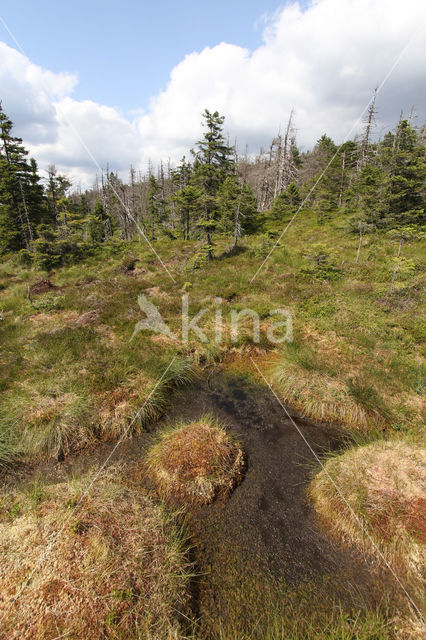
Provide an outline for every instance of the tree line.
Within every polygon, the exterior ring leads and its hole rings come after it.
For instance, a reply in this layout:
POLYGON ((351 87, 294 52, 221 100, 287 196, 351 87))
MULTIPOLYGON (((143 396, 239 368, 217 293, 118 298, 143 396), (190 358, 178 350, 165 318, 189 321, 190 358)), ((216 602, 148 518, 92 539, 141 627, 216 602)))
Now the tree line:
POLYGON ((287 220, 301 207, 316 210, 319 223, 324 223, 339 209, 348 216, 348 227, 360 235, 360 247, 363 235, 377 229, 393 230, 402 237, 415 233, 425 222, 426 129, 417 130, 408 119, 400 119, 394 131, 387 133, 381 141, 372 141, 375 108, 373 99, 361 138, 337 146, 329 136, 323 135, 311 151, 302 154, 297 147, 292 112, 284 131, 273 139, 268 151, 261 150, 257 157, 238 156, 235 146, 230 145, 224 133, 224 116, 206 109, 203 114, 204 133, 191 152, 191 159, 183 157, 176 167, 160 164, 156 172, 151 165, 145 176, 131 167, 127 183, 108 169, 96 178, 95 186, 83 192, 73 191, 71 182, 50 165, 46 180, 41 180, 35 160, 31 159, 20 138, 12 135, 13 123, 0 106, 0 253, 18 252, 23 261, 48 269, 82 258, 102 243, 130 240, 140 233, 151 241, 164 238, 199 241, 199 260, 210 260, 214 253, 215 236, 226 235, 236 248, 242 235, 262 229, 267 219, 287 220))

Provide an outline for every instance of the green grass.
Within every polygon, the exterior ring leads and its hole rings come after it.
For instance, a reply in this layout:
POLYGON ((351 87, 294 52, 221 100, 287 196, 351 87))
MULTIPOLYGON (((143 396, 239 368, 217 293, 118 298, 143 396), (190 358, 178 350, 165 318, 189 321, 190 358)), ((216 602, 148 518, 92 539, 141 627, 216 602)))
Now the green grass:
POLYGON ((3 419, 0 429, 0 470, 6 469, 8 467, 18 458, 18 451, 16 443, 16 437, 13 428, 13 424, 11 428, 3 419))
POLYGON ((278 580, 260 578, 258 569, 246 562, 241 566, 236 554, 224 549, 223 563, 219 559, 208 574, 200 576, 200 620, 195 629, 194 638, 200 640, 396 640, 394 614, 399 615, 405 622, 404 613, 397 614, 389 605, 385 595, 382 603, 374 605, 365 603, 362 596, 352 596, 352 604, 343 600, 340 604, 330 593, 330 583, 335 582, 336 576, 325 576, 322 581, 308 582, 291 587, 278 580))
POLYGON ((374 611, 362 613, 358 611, 346 612, 338 607, 333 608, 312 620, 312 616, 302 619, 296 605, 288 608, 285 613, 270 611, 253 621, 253 625, 242 631, 239 625, 229 628, 219 628, 212 638, 219 640, 391 640, 396 637, 393 632, 392 626, 383 613, 374 611))
MULTIPOLYGON (((34 439, 26 437, 25 449, 52 450, 52 446, 40 446, 39 440, 67 440, 66 431, 80 421, 86 423, 77 436, 84 444, 86 431, 98 423, 96 414, 108 393, 111 399, 127 392, 127 419, 138 408, 175 354, 179 356, 171 372, 149 400, 142 419, 154 419, 161 414, 168 400, 171 375, 178 384, 193 366, 210 366, 232 349, 244 353, 252 342, 251 321, 242 322, 238 342, 230 344, 229 325, 231 310, 253 309, 261 316, 261 346, 269 348, 265 333, 270 309, 284 307, 291 310, 294 318, 294 342, 275 349, 270 359, 282 397, 313 418, 338 421, 351 428, 417 431, 421 422, 419 399, 424 389, 424 369, 421 350, 422 328, 419 319, 422 302, 421 273, 418 269, 406 280, 396 283, 395 293, 389 293, 390 278, 386 268, 396 247, 387 236, 379 233, 367 236, 359 264, 355 264, 357 237, 348 233, 344 216, 335 216, 326 225, 318 224, 315 213, 306 210, 289 230, 253 284, 249 282, 259 265, 258 247, 263 241, 258 235, 245 237, 240 252, 229 251, 229 240, 218 238, 215 249, 216 259, 193 272, 186 268, 197 248, 197 242, 160 240, 154 243, 177 282, 172 282, 142 241, 101 247, 83 263, 54 271, 48 277, 58 288, 46 294, 27 296, 27 287, 46 277, 44 273, 21 268, 10 259, 1 265, 0 320, 2 414, 7 434, 11 424, 18 434, 25 431, 23 406, 39 396, 52 397, 72 393, 79 398, 64 427, 47 427, 34 439), (203 308, 210 309, 208 322, 200 324, 211 341, 203 345, 192 332, 188 346, 158 338, 144 331, 130 341, 136 322, 143 317, 136 300, 141 291, 157 304, 165 320, 179 339, 181 296, 186 287, 190 296, 190 317, 203 308), (300 270, 312 263, 305 258, 306 248, 316 243, 333 247, 336 263, 344 266, 339 280, 308 279, 300 270), (221 297, 225 326, 222 345, 213 344, 215 297, 221 297), (89 323, 78 325, 78 318, 87 313, 94 315, 89 323), (130 261, 134 269, 126 270, 130 261)), ((408 257, 421 266, 421 243, 404 247, 408 257)), ((125 427, 125 421, 120 419, 105 431, 117 434, 125 427)), ((279 234, 279 220, 268 220, 271 236, 279 234)))
MULTIPOLYGON (((266 219, 266 234, 244 237, 240 251, 230 251, 229 239, 217 237, 214 260, 192 272, 192 256, 200 249, 197 242, 158 240, 153 244, 177 282, 173 283, 143 242, 113 243, 100 248, 82 263, 53 271, 48 277, 58 289, 28 298, 28 287, 47 277, 46 273, 21 267, 9 256, 0 265, 0 467, 66 455, 102 439, 117 438, 131 426, 135 433, 162 416, 172 400, 173 390, 192 381, 205 368, 207 372, 221 361, 224 366, 237 366, 247 374, 254 370, 246 354, 253 355, 282 398, 309 418, 340 423, 358 445, 403 440, 418 448, 421 436, 424 383, 424 342, 422 266, 424 262, 421 242, 404 246, 404 255, 417 265, 410 275, 396 280, 394 293, 390 293, 391 263, 397 247, 384 233, 368 234, 356 265, 357 236, 348 233, 345 214, 335 213, 326 224, 318 224, 316 212, 302 210, 254 282, 249 282, 283 228, 278 220, 266 219), (232 310, 254 309, 261 317, 261 345, 252 345, 250 322, 242 323, 239 340, 233 345, 226 325, 221 345, 213 342, 216 297, 222 298, 222 315, 227 324, 232 310), (155 302, 177 339, 173 340, 144 331, 130 341, 136 323, 144 317, 136 300, 141 292, 155 302), (272 347, 265 338, 270 309, 283 307, 293 312, 294 343, 272 347), (190 318, 203 308, 209 308, 208 320, 199 323, 211 341, 201 344, 192 332, 188 344, 179 343, 182 293, 190 294, 190 318), (337 278, 319 279, 306 255, 310 247, 318 242, 331 248, 340 271, 337 278), (171 366, 160 383, 156 384, 171 361, 171 366)), ((256 584, 231 573, 221 584, 208 585, 211 575, 200 579, 204 592, 199 621, 193 624, 193 637, 199 640, 356 640, 393 640, 396 636, 385 604, 377 610, 339 606, 308 586, 272 593, 262 580, 256 584)), ((8 518, 15 518, 26 506, 11 500, 4 508, 8 518)), ((37 487, 30 491, 36 505, 39 493, 37 487)), ((79 534, 81 523, 75 522, 74 536, 79 534)))

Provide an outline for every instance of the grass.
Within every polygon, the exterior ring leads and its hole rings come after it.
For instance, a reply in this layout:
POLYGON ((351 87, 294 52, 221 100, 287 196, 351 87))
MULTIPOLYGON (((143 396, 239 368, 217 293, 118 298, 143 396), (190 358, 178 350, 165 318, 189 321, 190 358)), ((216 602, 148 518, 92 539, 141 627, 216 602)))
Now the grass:
POLYGON ((330 606, 327 612, 323 611, 312 618, 303 618, 299 607, 290 604, 285 612, 270 603, 265 603, 264 611, 258 611, 259 616, 251 625, 238 623, 220 626, 211 637, 217 640, 377 640, 390 640, 395 638, 394 630, 384 614, 378 611, 356 612, 344 611, 338 607, 330 606), (245 627, 247 631, 242 631, 241 626, 245 627))
POLYGON ((2 619, 2 632, 9 638, 44 640, 60 637, 71 637, 77 639, 168 640, 186 638, 184 616, 188 609, 188 590, 191 568, 187 561, 180 530, 165 513, 147 494, 124 487, 116 468, 103 474, 90 493, 79 502, 85 487, 90 481, 90 475, 63 483, 10 494, 0 504, 0 545, 2 556, 2 570, 0 574, 0 615, 2 619), (12 598, 19 593, 21 585, 34 569, 34 574, 13 605, 9 607, 12 598), (60 535, 51 549, 45 556, 46 544, 60 530, 60 535))
POLYGON ((398 440, 384 441, 380 440, 367 445, 350 449, 341 455, 331 458, 313 480, 310 490, 317 512, 332 530, 345 541, 358 547, 373 557, 377 556, 376 547, 380 549, 420 607, 423 583, 423 555, 426 538, 425 498, 424 491, 426 480, 426 451, 418 446, 398 440), (358 516, 364 528, 354 519, 353 512, 358 516))
POLYGON ((235 550, 226 545, 210 571, 200 577, 200 620, 195 633, 196 640, 398 640, 397 623, 388 607, 386 595, 381 603, 368 606, 361 596, 352 598, 352 602, 337 602, 330 594, 329 581, 334 581, 336 576, 325 576, 323 581, 305 582, 292 587, 281 581, 260 576, 258 566, 246 558, 238 558, 235 550))
POLYGON ((0 429, 0 470, 3 470, 12 465, 18 456, 18 451, 15 439, 15 435, 13 429, 6 424, 3 420, 0 429))
MULTIPOLYGON (((191 381, 203 368, 215 367, 218 362, 249 371, 248 353, 254 357, 283 399, 310 419, 341 424, 356 442, 377 447, 401 443, 418 451, 423 418, 424 370, 424 341, 423 248, 420 242, 405 246, 405 256, 415 262, 416 270, 396 282, 394 292, 390 293, 390 262, 397 248, 385 234, 377 232, 366 236, 359 263, 355 263, 358 238, 347 232, 346 214, 335 212, 325 224, 318 224, 316 212, 303 209, 253 283, 249 282, 273 243, 258 235, 243 238, 240 252, 229 251, 229 239, 218 237, 215 249, 216 259, 193 272, 192 257, 198 249, 197 242, 160 240, 153 243, 176 281, 172 282, 143 242, 110 243, 83 262, 49 273, 23 268, 9 256, 0 265, 0 468, 23 462, 60 458, 102 440, 117 438, 125 432, 139 408, 149 398, 128 435, 156 422, 171 402, 174 389, 191 381), (136 300, 142 292, 157 305, 175 338, 142 331, 131 340, 136 323, 144 317, 136 300), (319 242, 333 249, 339 269, 338 279, 318 279, 306 257, 306 248, 319 242), (289 308, 293 317, 294 343, 271 345, 266 338, 270 309, 289 308), (201 309, 209 309, 199 325, 211 341, 202 344, 191 331, 188 343, 181 343, 181 295, 189 293, 190 319, 201 309), (239 340, 231 342, 229 323, 231 312, 251 308, 260 315, 261 344, 253 345, 251 319, 241 321, 239 340), (222 343, 214 344, 216 298, 222 298, 221 309, 225 324, 222 343), (28 288, 49 277, 55 288, 28 296, 28 288), (156 383, 173 359, 169 372, 156 388, 156 383)), ((270 600, 263 603, 252 620, 262 619, 255 631, 230 624, 215 629, 215 637, 228 638, 311 638, 392 637, 385 616, 340 614, 332 605, 317 618, 313 599, 307 612, 297 610, 286 600, 289 612, 276 612, 270 600)), ((344 478, 349 494, 356 497, 363 480, 357 471, 366 467, 361 457, 350 464, 359 466, 344 478)), ((316 505, 329 498, 327 483, 317 480, 316 505)), ((266 218, 266 227, 276 239, 281 232, 279 221, 266 218)), ((396 476, 405 466, 403 455, 394 458, 396 476)), ((372 449, 368 464, 373 468, 380 449, 372 449)), ((401 517, 400 505, 394 494, 395 522, 401 517)), ((364 517, 362 500, 354 499, 354 509, 364 517)), ((386 550, 390 543, 376 530, 377 539, 386 550)), ((339 457, 327 464, 338 471, 339 457)), ((342 455, 342 469, 349 460, 349 452, 342 455)), ((246 602, 240 616, 244 617, 251 606, 246 602)), ((411 548, 405 532, 403 548, 411 548)), ((11 514, 19 508, 13 502, 11 514)))
POLYGON ((237 443, 226 432, 222 425, 210 415, 203 415, 198 421, 187 424, 183 423, 167 428, 160 433, 157 441, 150 449, 147 456, 147 466, 163 496, 177 498, 188 504, 206 504, 212 502, 219 492, 223 495, 229 492, 240 478, 244 463, 243 452, 237 443))
MULTIPOLYGON (((0 357, 3 396, 0 402, 2 463, 12 459, 12 439, 15 450, 26 460, 54 457, 62 458, 72 452, 89 445, 98 439, 116 438, 127 428, 137 411, 144 405, 130 433, 146 427, 149 422, 161 416, 170 400, 171 390, 193 379, 195 368, 190 358, 176 354, 176 349, 138 339, 130 344, 131 320, 123 326, 120 314, 115 313, 113 322, 103 323, 103 314, 109 317, 110 311, 104 310, 105 302, 111 294, 103 289, 99 282, 87 277, 81 281, 69 280, 66 270, 62 270, 66 285, 60 281, 66 308, 39 309, 37 305, 30 305, 26 297, 26 287, 21 284, 13 284, 10 294, 17 299, 16 289, 20 291, 21 306, 3 319, 0 325, 4 347, 0 357), (173 362, 161 384, 153 389, 173 357, 173 362), (96 287, 96 296, 87 291, 96 287)), ((136 300, 125 290, 127 297, 123 307, 136 300)), ((81 274, 71 266, 70 270, 74 275, 81 274)), ((109 290, 109 281, 105 278, 104 287, 109 290)))

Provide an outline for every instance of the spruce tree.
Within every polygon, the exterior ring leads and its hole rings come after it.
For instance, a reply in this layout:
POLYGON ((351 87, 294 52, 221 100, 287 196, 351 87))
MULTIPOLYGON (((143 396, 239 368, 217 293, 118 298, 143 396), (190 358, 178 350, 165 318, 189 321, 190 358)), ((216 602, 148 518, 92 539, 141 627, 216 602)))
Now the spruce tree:
POLYGON ((249 229, 254 217, 256 213, 256 201, 251 187, 240 183, 236 175, 229 175, 218 188, 217 197, 218 227, 223 233, 232 234, 235 246, 245 230, 249 229))
POLYGON ((200 188, 194 185, 188 184, 177 192, 173 197, 179 213, 183 239, 188 240, 190 237, 191 227, 197 219, 199 213, 202 208, 202 204, 203 194, 200 188))
POLYGON ((37 166, 34 160, 28 160, 28 151, 24 148, 21 138, 12 136, 13 123, 4 112, 0 102, 0 251, 18 250, 22 248, 29 249, 34 238, 36 226, 42 222, 46 215, 43 192, 37 170, 37 166))
POLYGON ((425 212, 426 192, 425 188, 426 172, 426 147, 419 143, 418 135, 407 120, 402 120, 398 125, 392 143, 392 148, 387 147, 387 156, 389 172, 387 183, 387 205, 386 218, 388 226, 393 227, 410 224, 422 224, 425 220, 425 212))
POLYGON ((212 240, 212 235, 216 227, 217 207, 216 195, 220 186, 227 176, 235 172, 234 149, 227 144, 223 132, 224 117, 216 111, 212 113, 206 109, 203 114, 205 130, 203 139, 197 142, 197 151, 191 151, 195 157, 193 168, 193 183, 203 191, 203 202, 204 216, 198 220, 198 227, 204 232, 206 240, 205 250, 209 260, 212 256, 213 245, 212 240))

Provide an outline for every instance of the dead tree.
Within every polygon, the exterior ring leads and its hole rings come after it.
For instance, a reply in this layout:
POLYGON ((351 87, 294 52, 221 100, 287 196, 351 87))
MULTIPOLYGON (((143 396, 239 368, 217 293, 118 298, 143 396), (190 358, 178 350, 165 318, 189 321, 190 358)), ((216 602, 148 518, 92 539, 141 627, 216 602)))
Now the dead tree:
POLYGON ((367 117, 365 120, 364 136, 361 142, 361 148, 360 157, 358 163, 358 170, 361 170, 367 161, 369 153, 369 148, 372 130, 375 123, 376 106, 376 102, 378 87, 376 87, 373 94, 368 110, 367 117))
POLYGON ((278 149, 277 156, 277 175, 274 196, 275 197, 282 193, 294 178, 296 172, 293 154, 293 149, 295 142, 295 138, 293 130, 292 122, 294 111, 293 108, 290 114, 285 133, 283 139, 279 133, 277 140, 278 149))

